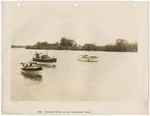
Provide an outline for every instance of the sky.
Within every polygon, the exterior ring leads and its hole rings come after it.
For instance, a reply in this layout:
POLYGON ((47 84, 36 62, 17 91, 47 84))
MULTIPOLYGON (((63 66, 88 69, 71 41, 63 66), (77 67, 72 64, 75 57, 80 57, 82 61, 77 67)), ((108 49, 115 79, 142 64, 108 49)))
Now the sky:
POLYGON ((10 25, 11 33, 11 45, 32 45, 38 42, 42 42, 46 41, 50 43, 60 42, 61 37, 66 37, 66 38, 75 40, 78 44, 82 45, 86 43, 94 43, 98 45, 114 44, 116 39, 120 39, 120 38, 128 40, 129 42, 133 42, 137 41, 137 12, 138 4, 134 8, 132 2, 76 2, 78 6, 74 6, 74 2, 21 2, 19 7, 15 4, 11 6, 11 27, 10 25))

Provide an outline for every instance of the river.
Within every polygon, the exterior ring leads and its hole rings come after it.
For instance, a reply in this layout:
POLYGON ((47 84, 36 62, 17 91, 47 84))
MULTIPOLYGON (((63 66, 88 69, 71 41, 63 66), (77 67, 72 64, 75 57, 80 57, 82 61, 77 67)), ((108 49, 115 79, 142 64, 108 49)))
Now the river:
POLYGON ((21 62, 25 62, 31 60, 34 52, 36 51, 40 51, 44 52, 44 50, 29 50, 22 48, 11 48, 11 68, 12 66, 11 75, 11 96, 12 100, 23 101, 117 101, 121 101, 132 100, 136 98, 137 88, 138 84, 136 79, 138 70, 137 61, 138 53, 124 52, 113 52, 91 51, 76 51, 54 50, 48 50, 48 55, 57 57, 56 67, 43 67, 42 74, 42 78, 34 78, 26 77, 21 74, 21 62), (92 55, 96 55, 100 58, 98 62, 82 62, 77 60, 79 55, 83 55, 84 54, 92 55))

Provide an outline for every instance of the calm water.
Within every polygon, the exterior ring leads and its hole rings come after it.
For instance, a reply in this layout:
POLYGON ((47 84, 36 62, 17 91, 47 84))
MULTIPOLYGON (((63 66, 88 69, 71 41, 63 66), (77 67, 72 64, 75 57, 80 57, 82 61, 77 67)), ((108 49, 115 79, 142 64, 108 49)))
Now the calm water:
MULTIPOLYGON (((92 51, 88 52, 84 51, 66 51, 48 50, 49 56, 56 56, 58 60, 55 67, 43 67, 42 74, 42 78, 32 78, 21 75, 21 66, 20 62, 25 62, 31 60, 33 54, 35 50, 28 50, 20 48, 18 49, 13 48, 12 51, 12 100, 26 100, 55 101, 106 101, 131 100, 135 99, 137 91, 137 67, 137 59, 138 53, 112 52, 96 52, 92 51), (94 55, 99 55, 99 62, 85 62, 77 61, 78 56, 83 54, 94 55)), ((41 50, 36 50, 37 52, 41 50)))

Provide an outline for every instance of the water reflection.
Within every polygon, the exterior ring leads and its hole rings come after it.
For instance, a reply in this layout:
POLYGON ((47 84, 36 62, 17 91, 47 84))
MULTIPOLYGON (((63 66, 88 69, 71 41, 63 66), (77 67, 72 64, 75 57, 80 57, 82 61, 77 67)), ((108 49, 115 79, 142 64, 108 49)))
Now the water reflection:
POLYGON ((20 74, 24 77, 24 78, 33 80, 34 81, 42 82, 42 75, 31 75, 23 73, 20 74))

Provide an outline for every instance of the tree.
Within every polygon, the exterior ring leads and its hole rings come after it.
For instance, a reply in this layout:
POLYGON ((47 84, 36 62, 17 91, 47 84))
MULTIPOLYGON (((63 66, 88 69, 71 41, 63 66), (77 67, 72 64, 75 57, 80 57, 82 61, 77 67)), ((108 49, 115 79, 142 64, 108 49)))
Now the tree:
POLYGON ((60 47, 61 45, 64 49, 68 49, 76 42, 73 40, 65 38, 67 37, 62 37, 60 41, 60 47))
POLYGON ((37 42, 35 46, 39 49, 47 49, 48 47, 48 42, 37 42))
POLYGON ((92 51, 97 51, 97 46, 94 44, 87 43, 82 46, 82 50, 86 50, 89 51, 94 50, 92 51))
POLYGON ((129 42, 127 40, 123 39, 117 39, 115 45, 117 51, 127 51, 128 49, 129 42))
MULTIPOLYGON (((133 43, 129 43, 127 40, 123 39, 117 39, 115 43, 116 44, 109 44, 102 46, 98 46, 94 43, 87 43, 82 46, 77 44, 74 40, 68 39, 66 37, 62 37, 59 44, 59 42, 54 43, 42 42, 38 42, 34 45, 28 45, 24 47, 27 49, 45 49, 60 50, 64 50, 62 49, 69 50, 82 50, 93 51, 91 50, 96 51, 115 51, 126 52, 128 51, 133 52, 137 52, 138 50, 138 44, 137 42, 133 43)), ((21 47, 19 46, 13 46, 12 44, 12 47, 21 47)))

